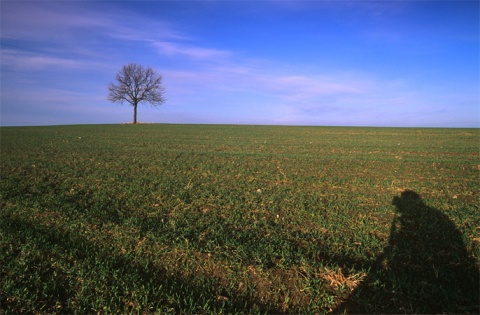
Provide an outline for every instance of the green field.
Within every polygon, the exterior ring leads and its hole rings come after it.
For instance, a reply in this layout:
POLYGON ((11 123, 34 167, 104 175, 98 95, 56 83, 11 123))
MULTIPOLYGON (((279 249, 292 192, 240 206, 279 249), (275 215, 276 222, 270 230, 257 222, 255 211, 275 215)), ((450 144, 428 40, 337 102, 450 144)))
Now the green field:
POLYGON ((86 125, 45 127, 1 127, 0 242, 0 307, 7 313, 268 313, 325 313, 334 312, 363 313, 460 313, 479 312, 480 215, 478 194, 480 184, 479 129, 439 129, 190 125, 86 125))

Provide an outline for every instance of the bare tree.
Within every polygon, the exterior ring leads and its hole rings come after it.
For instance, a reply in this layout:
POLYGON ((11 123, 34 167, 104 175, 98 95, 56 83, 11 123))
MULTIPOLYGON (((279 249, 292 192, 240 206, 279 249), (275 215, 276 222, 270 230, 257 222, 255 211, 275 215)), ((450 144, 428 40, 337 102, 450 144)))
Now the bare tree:
POLYGON ((163 86, 161 84, 162 76, 150 67, 145 68, 141 65, 133 63, 126 65, 124 65, 120 71, 116 74, 115 79, 118 84, 110 83, 108 88, 109 92, 108 99, 113 102, 118 102, 121 104, 125 101, 132 105, 134 110, 133 120, 133 124, 137 124, 137 106, 140 102, 144 101, 149 103, 153 106, 157 106, 163 104, 165 101, 164 95, 165 91, 163 86))

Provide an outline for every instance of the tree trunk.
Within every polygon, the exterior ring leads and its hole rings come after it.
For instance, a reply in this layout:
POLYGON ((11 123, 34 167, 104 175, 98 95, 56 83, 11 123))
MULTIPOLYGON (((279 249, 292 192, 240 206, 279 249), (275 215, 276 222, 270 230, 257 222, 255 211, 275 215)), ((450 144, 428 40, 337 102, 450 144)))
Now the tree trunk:
POLYGON ((133 104, 134 111, 133 118, 133 124, 136 124, 137 122, 137 104, 133 104))

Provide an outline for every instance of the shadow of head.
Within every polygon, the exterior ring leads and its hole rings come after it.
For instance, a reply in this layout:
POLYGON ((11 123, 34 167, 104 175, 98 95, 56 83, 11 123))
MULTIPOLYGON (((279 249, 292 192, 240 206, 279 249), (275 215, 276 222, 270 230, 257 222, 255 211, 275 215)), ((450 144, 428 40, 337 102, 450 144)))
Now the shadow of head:
POLYGON ((417 193, 411 190, 406 190, 401 193, 400 197, 396 196, 393 199, 392 204, 395 205, 400 212, 404 211, 408 211, 409 209, 423 205, 423 202, 421 196, 417 193))

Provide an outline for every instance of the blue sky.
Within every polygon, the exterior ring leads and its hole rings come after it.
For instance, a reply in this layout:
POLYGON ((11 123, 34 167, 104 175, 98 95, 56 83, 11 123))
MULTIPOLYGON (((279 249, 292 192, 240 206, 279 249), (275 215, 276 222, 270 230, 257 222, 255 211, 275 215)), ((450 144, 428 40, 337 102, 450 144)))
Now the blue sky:
POLYGON ((149 104, 139 105, 138 118, 139 122, 176 123, 271 124, 290 125, 443 127, 480 127, 479 1, 473 1, 202 1, 3 1, 1 5, 1 125, 36 125, 122 123, 132 121, 132 106, 113 104, 107 100, 107 87, 123 64, 134 62, 152 67, 162 74, 168 102, 154 109, 149 104))

